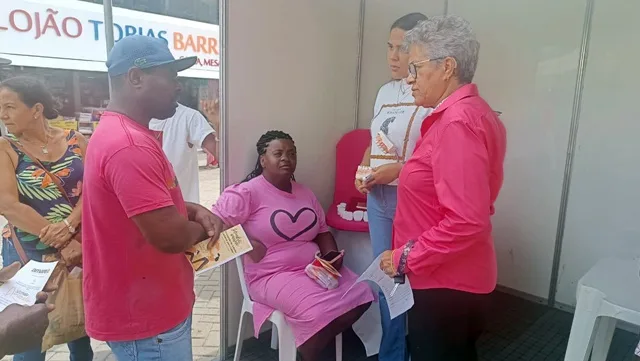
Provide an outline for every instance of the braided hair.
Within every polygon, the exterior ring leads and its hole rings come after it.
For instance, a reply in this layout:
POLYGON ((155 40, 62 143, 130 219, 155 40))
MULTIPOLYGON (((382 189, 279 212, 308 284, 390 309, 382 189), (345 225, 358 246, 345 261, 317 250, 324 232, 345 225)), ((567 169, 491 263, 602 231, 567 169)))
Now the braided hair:
MULTIPOLYGON (((246 182, 254 178, 259 176, 263 173, 263 169, 260 162, 260 156, 264 155, 267 149, 270 142, 276 140, 288 140, 294 142, 291 136, 284 132, 277 130, 270 130, 261 136, 256 145, 258 157, 254 170, 246 176, 246 178, 241 182, 246 182)), ((295 180, 295 178, 292 174, 292 180, 295 180)))

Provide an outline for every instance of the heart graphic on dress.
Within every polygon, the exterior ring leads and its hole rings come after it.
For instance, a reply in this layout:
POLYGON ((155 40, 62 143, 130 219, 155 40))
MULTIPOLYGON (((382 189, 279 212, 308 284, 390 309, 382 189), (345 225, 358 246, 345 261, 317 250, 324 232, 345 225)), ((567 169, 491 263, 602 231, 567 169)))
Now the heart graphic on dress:
MULTIPOLYGON (((317 223, 317 214, 313 209, 306 207, 302 208, 294 215, 283 209, 279 209, 273 212, 270 218, 270 221, 272 228, 277 235, 288 241, 293 241, 297 238, 313 228, 317 223), (301 216, 307 212, 312 212, 313 220, 307 225, 301 230, 292 236, 284 233, 290 228, 297 223, 301 216), (288 218, 279 217, 276 219, 279 214, 285 214, 288 218)), ((297 227, 295 228, 299 229, 301 228, 297 227)))

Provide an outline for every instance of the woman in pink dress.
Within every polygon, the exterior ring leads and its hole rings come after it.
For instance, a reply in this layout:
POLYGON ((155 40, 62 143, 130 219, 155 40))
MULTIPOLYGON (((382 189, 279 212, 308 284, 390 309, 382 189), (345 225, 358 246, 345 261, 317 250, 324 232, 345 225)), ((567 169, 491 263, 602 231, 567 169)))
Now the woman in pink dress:
POLYGON ((325 215, 319 202, 311 190, 296 182, 293 175, 296 168, 296 148, 292 139, 288 134, 278 131, 269 131, 261 137, 257 144, 258 158, 255 170, 241 183, 226 188, 211 211, 222 220, 226 228, 241 224, 251 241, 255 249, 245 256, 245 278, 249 293, 254 303, 254 329, 259 331, 262 324, 275 309, 282 312, 293 332, 301 359, 305 361, 316 361, 320 353, 333 339, 357 321, 368 308, 373 300, 373 294, 367 283, 360 283, 344 295, 358 277, 353 272, 342 266, 342 259, 333 264, 342 275, 337 288, 329 290, 319 285, 305 273, 305 267, 313 261, 317 252, 324 255, 337 250, 337 245, 325 222, 325 215))

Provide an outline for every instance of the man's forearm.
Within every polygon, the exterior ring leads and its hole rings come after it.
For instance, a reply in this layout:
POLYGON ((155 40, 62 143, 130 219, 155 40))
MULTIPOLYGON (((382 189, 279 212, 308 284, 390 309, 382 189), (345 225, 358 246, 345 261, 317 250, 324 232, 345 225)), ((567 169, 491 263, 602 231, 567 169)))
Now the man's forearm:
POLYGON ((214 132, 207 135, 203 141, 201 146, 207 151, 215 157, 217 158, 218 156, 218 146, 217 133, 214 129, 214 132))

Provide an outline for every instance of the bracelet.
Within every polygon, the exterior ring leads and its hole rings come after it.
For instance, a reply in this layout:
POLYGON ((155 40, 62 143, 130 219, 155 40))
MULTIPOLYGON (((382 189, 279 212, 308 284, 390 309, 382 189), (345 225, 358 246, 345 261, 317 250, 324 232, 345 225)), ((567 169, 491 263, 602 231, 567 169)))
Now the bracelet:
POLYGON ((404 247, 400 258, 399 263, 397 270, 398 274, 405 274, 406 268, 407 259, 410 251, 414 245, 415 244, 415 240, 410 240, 404 247))
POLYGON ((76 231, 75 227, 72 226, 67 219, 63 219, 63 223, 64 223, 71 234, 75 234, 76 232, 76 231))

